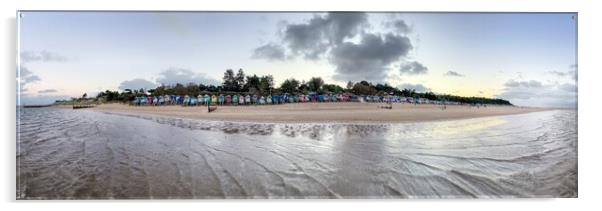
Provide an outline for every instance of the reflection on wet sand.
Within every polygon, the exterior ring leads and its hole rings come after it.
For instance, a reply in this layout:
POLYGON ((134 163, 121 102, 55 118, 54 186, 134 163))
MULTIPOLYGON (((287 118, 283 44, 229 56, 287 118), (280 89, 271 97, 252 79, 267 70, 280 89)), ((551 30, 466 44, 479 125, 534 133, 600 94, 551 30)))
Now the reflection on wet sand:
POLYGON ((18 198, 212 198, 381 198, 418 197, 422 198, 459 197, 575 197, 577 193, 577 137, 575 111, 548 111, 517 115, 434 122, 383 124, 354 124, 350 123, 312 124, 306 123, 284 124, 208 121, 145 115, 108 114, 92 111, 75 111, 48 108, 44 109, 22 109, 17 159, 19 167, 18 180, 18 198))

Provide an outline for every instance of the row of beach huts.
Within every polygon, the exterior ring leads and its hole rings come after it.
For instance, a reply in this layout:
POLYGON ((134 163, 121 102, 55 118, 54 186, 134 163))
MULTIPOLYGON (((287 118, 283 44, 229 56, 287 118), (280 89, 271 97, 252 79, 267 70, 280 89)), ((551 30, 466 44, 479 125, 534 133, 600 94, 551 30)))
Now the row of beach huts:
POLYGON ((141 106, 151 105, 155 106, 162 105, 180 105, 187 106, 210 105, 258 105, 275 104, 294 103, 317 102, 366 102, 389 103, 404 103, 427 104, 445 104, 447 105, 460 104, 456 102, 430 100, 423 98, 416 98, 388 95, 390 96, 362 96, 347 94, 318 94, 296 95, 285 94, 281 95, 270 95, 266 96, 254 95, 206 95, 190 96, 186 95, 182 96, 178 95, 146 96, 142 96, 136 97, 131 103, 132 105, 141 106))

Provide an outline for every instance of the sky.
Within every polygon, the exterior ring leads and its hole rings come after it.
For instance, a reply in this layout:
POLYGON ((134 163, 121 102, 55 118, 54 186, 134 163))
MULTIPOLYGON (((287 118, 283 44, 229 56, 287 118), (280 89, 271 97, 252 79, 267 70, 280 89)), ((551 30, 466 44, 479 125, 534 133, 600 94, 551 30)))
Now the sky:
POLYGON ((226 69, 243 69, 246 74, 273 75, 277 85, 289 78, 308 81, 311 77, 322 77, 326 82, 345 86, 348 82, 366 80, 373 83, 385 83, 397 87, 457 95, 502 98, 521 106, 556 107, 576 107, 577 89, 577 16, 572 13, 346 13, 212 12, 57 12, 23 11, 18 13, 18 88, 19 104, 45 104, 86 94, 92 96, 101 91, 147 88, 153 88, 160 84, 186 83, 190 82, 219 85, 226 69))

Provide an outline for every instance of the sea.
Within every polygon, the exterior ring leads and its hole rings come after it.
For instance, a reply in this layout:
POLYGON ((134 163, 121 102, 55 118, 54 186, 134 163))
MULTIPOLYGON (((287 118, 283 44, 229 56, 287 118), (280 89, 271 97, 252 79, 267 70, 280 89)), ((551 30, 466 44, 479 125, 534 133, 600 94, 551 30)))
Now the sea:
POLYGON ((138 114, 116 114, 84 109, 49 108, 20 108, 17 114, 16 175, 17 199, 133 199, 310 198, 505 198, 536 198, 577 197, 577 150, 578 138, 576 110, 554 110, 512 115, 455 120, 407 123, 268 123, 211 121, 138 114))

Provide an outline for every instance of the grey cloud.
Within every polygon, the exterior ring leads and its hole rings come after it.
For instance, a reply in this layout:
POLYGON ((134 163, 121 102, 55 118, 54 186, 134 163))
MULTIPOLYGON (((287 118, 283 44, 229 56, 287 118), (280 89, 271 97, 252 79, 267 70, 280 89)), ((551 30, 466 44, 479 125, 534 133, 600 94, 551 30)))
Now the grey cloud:
POLYGON ((454 71, 449 71, 444 74, 446 76, 464 77, 464 75, 454 71))
POLYGON ((330 62, 336 66, 334 78, 341 80, 372 80, 376 81, 384 79, 389 65, 394 62, 399 60, 402 56, 406 56, 412 48, 410 41, 407 37, 389 33, 385 35, 373 34, 364 34, 359 44, 355 44, 350 42, 345 42, 333 48, 330 56, 330 62))
POLYGON ((44 89, 46 90, 41 90, 37 92, 40 94, 54 93, 58 91, 55 89, 44 89))
POLYGON ((18 73, 19 93, 22 96, 27 94, 28 89, 29 84, 37 82, 41 80, 38 76, 32 73, 28 68, 23 65, 21 65, 19 71, 20 69, 20 73, 18 73))
POLYGON ((259 47, 255 49, 251 58, 256 59, 265 59, 269 61, 280 60, 284 60, 285 58, 285 51, 283 47, 279 45, 271 43, 267 44, 259 47))
MULTIPOLYGON (((281 39, 278 46, 274 44, 261 46, 254 50, 252 58, 260 58, 270 60, 277 60, 301 57, 308 60, 315 60, 325 58, 335 67, 334 79, 343 81, 352 80, 384 81, 392 64, 402 60, 413 47, 408 37, 399 33, 391 33, 383 34, 366 32, 365 30, 371 27, 366 13, 356 12, 331 12, 326 14, 316 15, 312 18, 301 23, 279 22, 279 35, 281 39), (353 42, 347 40, 353 38, 353 42)), ((399 29, 409 33, 406 22, 398 20, 391 23, 391 27, 403 27, 399 29)), ((421 65, 416 67, 416 73, 423 73, 427 68, 421 65)))
POLYGON ((38 81, 40 81, 40 78, 36 75, 31 72, 28 68, 21 65, 20 70, 20 78, 21 84, 22 86, 26 84, 38 81))
POLYGON ((353 37, 359 33, 363 27, 367 25, 367 14, 358 12, 332 12, 325 15, 318 15, 309 20, 307 23, 295 24, 288 24, 284 26, 283 41, 295 55, 302 55, 307 59, 317 59, 331 47, 339 44, 343 42, 345 38, 349 38, 353 37))
POLYGON ((509 80, 504 84, 505 88, 497 97, 511 101, 511 103, 518 105, 530 106, 551 107, 575 107, 577 103, 577 87, 573 84, 563 84, 559 85, 553 84, 542 84, 541 82, 533 80, 525 81, 521 81, 509 80))
POLYGON ((399 86, 400 89, 408 89, 412 90, 412 89, 416 91, 417 92, 425 92, 430 91, 430 89, 421 84, 417 84, 405 83, 399 86))
POLYGON ((207 85, 219 85, 220 82, 201 73, 195 73, 187 69, 179 68, 169 68, 159 74, 159 78, 156 80, 159 84, 172 85, 179 83, 181 84, 196 83, 196 84, 201 83, 207 85))
POLYGON ((534 87, 532 88, 542 87, 542 83, 538 81, 533 80, 525 81, 520 81, 510 80, 503 84, 507 87, 534 87))
POLYGON ((403 20, 394 20, 386 22, 385 21, 384 25, 389 28, 392 28, 395 32, 403 34, 406 34, 411 32, 411 30, 408 24, 403 20))
POLYGON ((35 61, 49 62, 53 61, 54 62, 62 62, 67 61, 67 57, 65 57, 59 54, 52 52, 44 50, 39 52, 29 51, 25 51, 20 53, 20 56, 21 62, 27 63, 28 62, 37 62, 35 61))
POLYGON ((571 64, 573 65, 569 65, 569 70, 565 72, 559 71, 549 71, 546 73, 556 75, 560 77, 570 76, 573 80, 577 80, 577 74, 578 74, 577 70, 578 66, 575 64, 571 64))
POLYGON ((565 77, 568 73, 566 72, 556 71, 551 71, 547 72, 547 73, 563 77, 564 75, 565 77))
POLYGON ((570 92, 577 92, 578 90, 577 86, 575 85, 577 84, 563 83, 565 84, 558 85, 558 88, 565 91, 570 92))
POLYGON ((422 64, 416 61, 412 61, 414 62, 409 62, 401 65, 400 67, 400 71, 402 75, 405 74, 410 75, 414 75, 425 74, 428 72, 428 68, 422 64))
POLYGON ((130 89, 134 90, 145 89, 145 90, 152 89, 157 87, 157 84, 154 83, 150 81, 143 79, 138 79, 140 78, 137 79, 122 81, 118 88, 121 90, 130 89))

